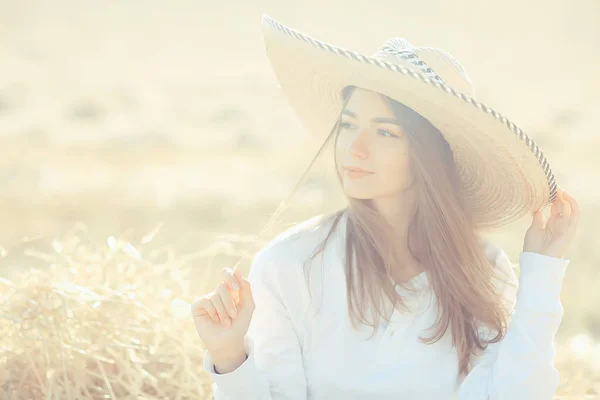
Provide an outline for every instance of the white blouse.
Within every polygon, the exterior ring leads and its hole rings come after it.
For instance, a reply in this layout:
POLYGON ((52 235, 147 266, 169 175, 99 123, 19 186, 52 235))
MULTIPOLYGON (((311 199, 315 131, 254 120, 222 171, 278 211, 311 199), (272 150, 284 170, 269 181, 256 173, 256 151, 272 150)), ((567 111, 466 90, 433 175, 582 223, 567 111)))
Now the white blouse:
MULTIPOLYGON (((252 286, 255 309, 245 341, 247 360, 235 370, 224 374, 215 373, 213 359, 208 349, 204 354, 204 368, 213 378, 213 392, 216 400, 254 399, 258 400, 405 399, 470 399, 551 400, 559 384, 559 374, 553 363, 555 337, 563 316, 560 294, 563 279, 569 260, 524 251, 519 257, 520 273, 518 281, 506 253, 482 239, 486 255, 495 263, 498 279, 493 283, 503 292, 505 304, 512 314, 506 335, 500 342, 489 344, 483 354, 471 357, 472 367, 466 378, 459 375, 456 349, 452 345, 450 328, 440 340, 432 344, 420 343, 418 336, 430 337, 433 331, 426 331, 438 318, 435 295, 429 287, 427 274, 423 272, 411 280, 416 293, 396 285, 397 292, 403 294, 412 312, 394 310, 389 325, 381 324, 372 339, 373 327, 364 325, 356 331, 351 324, 346 297, 346 281, 343 261, 347 213, 343 214, 324 252, 314 258, 308 270, 312 300, 309 296, 302 264, 325 238, 333 221, 318 225, 319 215, 282 232, 255 256, 248 278, 252 286)), ((480 328, 480 335, 490 335, 489 331, 480 328)))

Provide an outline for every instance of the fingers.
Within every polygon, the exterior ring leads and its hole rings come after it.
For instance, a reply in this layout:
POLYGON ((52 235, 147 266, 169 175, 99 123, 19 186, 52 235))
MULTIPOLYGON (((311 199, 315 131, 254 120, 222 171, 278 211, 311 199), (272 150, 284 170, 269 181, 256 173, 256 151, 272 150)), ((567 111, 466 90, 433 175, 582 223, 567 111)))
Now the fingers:
POLYGON ((561 189, 560 191, 560 195, 561 203, 560 201, 561 208, 561 212, 563 215, 563 217, 570 217, 572 212, 570 204, 566 199, 564 195, 565 191, 561 189))
POLYGON ((230 319, 227 313, 226 308, 220 294, 215 291, 211 294, 208 297, 211 303, 214 307, 219 320, 222 324, 223 323, 226 327, 228 322, 230 323, 230 319))
POLYGON ((220 322, 229 327, 231 326, 231 321, 237 313, 237 311, 226 283, 222 283, 217 286, 216 290, 196 302, 193 307, 195 316, 199 316, 208 314, 215 322, 220 322))
POLYGON ((553 219, 557 219, 560 218, 560 214, 565 214, 563 209, 564 209, 562 197, 562 190, 561 188, 557 188, 556 199, 552 202, 550 210, 550 215, 553 219))
POLYGON ((214 291, 219 294, 221 298, 221 301, 225 309, 226 317, 235 318, 237 315, 237 308, 232 295, 229 290, 228 286, 224 283, 222 283, 216 287, 218 288, 214 291))
POLYGON ((579 206, 577 202, 573 196, 569 193, 567 191, 563 191, 563 197, 570 207, 570 216, 572 220, 576 222, 579 218, 580 212, 579 206))
POLYGON ((220 322, 220 319, 218 315, 215 307, 208 297, 203 297, 203 298, 194 303, 192 307, 196 315, 200 316, 208 314, 213 321, 220 322))
POLYGON ((541 209, 534 212, 533 215, 532 225, 535 227, 543 229, 545 221, 545 218, 541 209))
POLYGON ((193 306, 195 316, 209 315, 215 322, 220 322, 230 328, 232 324, 232 319, 238 315, 238 308, 236 304, 240 301, 240 290, 244 293, 249 290, 249 283, 243 277, 243 276, 237 267, 233 269, 225 268, 221 270, 223 282, 218 285, 215 290, 198 301, 193 306))
MULTIPOLYGON (((224 282, 226 282, 233 291, 238 291, 240 290, 240 286, 238 280, 239 279, 231 268, 225 268, 221 269, 221 273, 223 277, 224 282)), ((237 270, 237 267, 234 269, 237 270)))
POLYGON ((243 276, 240 270, 236 267, 235 267, 233 271, 235 276, 240 284, 243 284, 243 276))
POLYGON ((564 191, 558 187, 555 201, 551 204, 550 214, 553 220, 558 220, 568 218, 571 216, 571 207, 568 201, 564 197, 564 191))

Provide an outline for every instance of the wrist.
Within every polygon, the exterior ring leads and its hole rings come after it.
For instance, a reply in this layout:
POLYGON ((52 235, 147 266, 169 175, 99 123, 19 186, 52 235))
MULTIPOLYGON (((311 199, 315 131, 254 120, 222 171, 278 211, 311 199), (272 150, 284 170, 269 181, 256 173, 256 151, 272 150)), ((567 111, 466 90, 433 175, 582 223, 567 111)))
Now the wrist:
POLYGON ((534 253, 545 256, 554 258, 563 259, 564 259, 564 255, 560 254, 557 251, 541 250, 525 249, 524 248, 523 253, 529 252, 530 253, 534 253))
POLYGON ((243 343, 233 346, 229 346, 226 350, 214 351, 209 350, 213 360, 215 371, 220 374, 223 374, 231 372, 238 368, 248 358, 243 343))

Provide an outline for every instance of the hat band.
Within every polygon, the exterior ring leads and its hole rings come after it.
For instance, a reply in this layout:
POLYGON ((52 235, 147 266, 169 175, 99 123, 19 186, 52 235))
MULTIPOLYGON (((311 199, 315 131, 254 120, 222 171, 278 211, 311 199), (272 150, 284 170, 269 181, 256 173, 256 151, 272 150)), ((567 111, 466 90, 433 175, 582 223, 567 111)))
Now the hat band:
POLYGON ((405 60, 414 65, 427 77, 431 79, 440 83, 445 84, 444 80, 426 63, 421 59, 419 58, 417 54, 410 50, 399 50, 389 46, 390 45, 383 45, 380 49, 373 57, 390 54, 398 58, 405 60))

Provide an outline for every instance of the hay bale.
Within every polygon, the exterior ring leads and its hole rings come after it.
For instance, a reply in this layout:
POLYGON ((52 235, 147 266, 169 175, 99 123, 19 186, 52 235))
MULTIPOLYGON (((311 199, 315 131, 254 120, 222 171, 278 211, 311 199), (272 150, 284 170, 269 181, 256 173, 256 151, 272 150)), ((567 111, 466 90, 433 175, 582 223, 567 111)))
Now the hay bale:
POLYGON ((152 259, 157 257, 157 251, 145 258, 131 243, 111 237, 105 245, 93 245, 74 235, 61 242, 54 241, 52 252, 38 255, 48 261, 48 268, 17 273, 15 279, 0 278, 0 398, 23 399, 198 399, 211 398, 210 378, 201 368, 203 349, 190 317, 189 306, 194 300, 188 291, 188 281, 172 256, 167 262, 153 263, 152 259))

